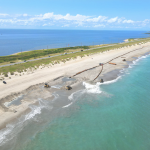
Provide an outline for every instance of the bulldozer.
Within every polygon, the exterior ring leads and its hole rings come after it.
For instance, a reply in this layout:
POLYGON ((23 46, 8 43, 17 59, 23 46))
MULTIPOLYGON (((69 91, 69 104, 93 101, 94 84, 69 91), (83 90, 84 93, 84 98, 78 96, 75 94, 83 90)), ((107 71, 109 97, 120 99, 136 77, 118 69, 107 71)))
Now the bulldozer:
POLYGON ((46 88, 50 88, 50 87, 46 82, 44 86, 46 88))
POLYGON ((70 86, 66 86, 66 90, 71 90, 73 88, 70 86))

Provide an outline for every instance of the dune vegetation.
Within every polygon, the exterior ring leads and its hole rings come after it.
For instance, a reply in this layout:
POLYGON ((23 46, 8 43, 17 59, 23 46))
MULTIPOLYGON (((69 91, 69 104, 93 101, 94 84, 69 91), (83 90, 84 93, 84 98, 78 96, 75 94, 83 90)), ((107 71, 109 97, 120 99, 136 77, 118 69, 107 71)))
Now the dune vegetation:
MULTIPOLYGON (((61 62, 65 63, 65 62, 70 60, 72 59, 76 59, 78 56, 82 58, 83 57, 98 53, 100 53, 111 50, 120 48, 127 47, 135 45, 139 45, 142 43, 150 42, 150 38, 146 38, 144 39, 132 40, 131 42, 115 44, 113 45, 108 45, 104 47, 101 47, 89 50, 80 51, 76 53, 72 53, 70 54, 53 57, 45 58, 47 59, 36 60, 31 62, 27 62, 10 66, 2 67, 0 69, 0 74, 7 76, 8 73, 12 74, 15 72, 25 72, 28 68, 32 68, 36 69, 40 66, 42 65, 44 66, 58 64, 61 62)), ((54 49, 37 51, 23 52, 22 54, 20 53, 15 55, 5 56, 0 58, 0 59, 3 58, 3 61, 7 61, 11 58, 15 60, 18 59, 28 59, 33 58, 34 54, 36 56, 45 56, 47 52, 47 54, 56 54, 61 52, 65 52, 65 49, 63 48, 59 48, 61 49, 54 49)), ((69 46, 68 50, 76 50, 80 48, 82 47, 74 47, 70 48, 69 46)), ((85 46, 81 48, 83 49, 87 49, 90 47, 86 46, 85 46)))
POLYGON ((65 52, 74 51, 82 48, 83 49, 87 49, 90 47, 86 46, 75 46, 77 47, 73 47, 59 48, 52 49, 40 50, 36 50, 24 52, 19 53, 11 55, 5 56, 0 56, 0 63, 3 63, 8 62, 13 63, 17 61, 18 60, 28 60, 42 57, 47 56, 53 54, 63 53, 65 52))

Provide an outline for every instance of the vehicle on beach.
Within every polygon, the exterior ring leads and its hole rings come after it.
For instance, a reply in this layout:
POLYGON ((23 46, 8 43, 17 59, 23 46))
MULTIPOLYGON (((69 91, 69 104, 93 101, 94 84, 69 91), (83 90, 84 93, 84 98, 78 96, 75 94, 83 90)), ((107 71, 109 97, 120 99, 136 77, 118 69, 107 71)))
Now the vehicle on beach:
POLYGON ((105 81, 102 79, 100 79, 100 83, 103 83, 105 81))
POLYGON ((70 86, 66 86, 66 90, 71 90, 73 88, 70 86))
POLYGON ((6 81, 3 81, 4 84, 7 84, 6 81))
POLYGON ((50 88, 50 87, 46 82, 44 86, 46 88, 50 88))

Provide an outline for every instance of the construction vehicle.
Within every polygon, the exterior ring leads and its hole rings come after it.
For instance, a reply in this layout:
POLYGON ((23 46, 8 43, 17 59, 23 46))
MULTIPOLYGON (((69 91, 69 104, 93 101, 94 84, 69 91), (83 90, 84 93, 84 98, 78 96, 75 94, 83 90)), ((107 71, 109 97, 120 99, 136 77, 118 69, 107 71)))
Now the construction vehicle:
POLYGON ((50 87, 46 82, 44 86, 46 88, 50 88, 50 87))
POLYGON ((66 86, 66 90, 71 90, 73 88, 70 86, 66 86))
POLYGON ((100 83, 103 83, 105 81, 102 79, 100 79, 100 83))
POLYGON ((3 82, 4 84, 8 84, 4 81, 3 82))

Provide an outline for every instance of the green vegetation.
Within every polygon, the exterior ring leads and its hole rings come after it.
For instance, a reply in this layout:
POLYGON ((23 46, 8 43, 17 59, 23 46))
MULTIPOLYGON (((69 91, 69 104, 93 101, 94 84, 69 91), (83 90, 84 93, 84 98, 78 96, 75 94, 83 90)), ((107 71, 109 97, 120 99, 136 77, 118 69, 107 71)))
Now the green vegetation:
MULTIPOLYGON (((32 70, 37 68, 41 65, 46 65, 50 64, 52 65, 57 64, 61 62, 65 62, 70 60, 71 59, 76 59, 78 56, 83 57, 88 56, 92 54, 103 52, 109 50, 120 48, 125 46, 129 46, 141 43, 142 42, 149 42, 150 40, 150 38, 144 38, 146 39, 141 39, 135 40, 131 42, 119 44, 111 46, 109 45, 106 47, 97 48, 92 50, 85 51, 74 53, 69 54, 55 57, 52 57, 45 59, 29 62, 28 62, 21 64, 14 65, 5 67, 1 67, 0 70, 0 75, 2 72, 5 76, 7 73, 7 76, 9 71, 12 74, 17 71, 18 72, 20 73, 24 71, 25 73, 29 67, 32 70)), ((27 55, 24 54, 28 53, 31 54, 36 51, 33 51, 29 52, 24 52, 22 55, 23 55, 27 57, 28 56, 28 58, 32 58, 31 56, 27 55)), ((43 50, 43 52, 40 53, 40 50, 39 52, 40 54, 43 53, 44 56, 44 52, 45 51, 49 52, 46 50, 43 50)), ((63 53, 65 50, 63 47, 62 49, 63 53)), ((89 48, 85 46, 84 49, 85 49, 89 48)), ((5 56, 5 58, 9 57, 10 56, 5 56)), ((74 49, 78 48, 76 47, 72 48, 74 49)), ((21 55, 21 54, 16 55, 19 56, 21 55)), ((52 50, 48 51, 51 52, 52 50)), ((57 52, 59 52, 58 50, 57 52)))
POLYGON ((3 75, 6 77, 8 77, 8 74, 6 73, 3 75))
POLYGON ((24 52, 12 55, 6 56, 0 56, 0 63, 4 63, 8 62, 13 63, 18 62, 16 61, 27 60, 37 58, 43 57, 51 54, 63 53, 67 52, 71 50, 73 51, 79 49, 87 49, 90 47, 86 46, 78 46, 74 47, 60 48, 54 49, 40 50, 36 50, 32 51, 24 52))
POLYGON ((139 39, 135 38, 129 38, 128 41, 131 42, 143 40, 148 39, 146 38, 137 38, 139 39))
POLYGON ((130 42, 136 40, 133 38, 131 38, 127 40, 130 42))
POLYGON ((11 72, 11 75, 14 75, 14 72, 11 72))

